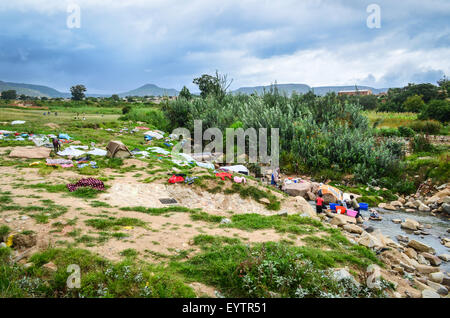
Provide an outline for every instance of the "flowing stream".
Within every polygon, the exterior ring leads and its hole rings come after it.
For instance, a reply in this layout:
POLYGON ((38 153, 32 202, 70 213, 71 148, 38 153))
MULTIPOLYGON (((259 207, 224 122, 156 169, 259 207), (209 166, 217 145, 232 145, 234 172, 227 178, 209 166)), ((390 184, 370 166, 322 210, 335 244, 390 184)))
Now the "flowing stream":
MULTIPOLYGON (((450 235, 447 231, 450 227, 450 220, 447 218, 435 217, 426 212, 418 212, 410 213, 399 210, 393 211, 377 208, 376 209, 383 218, 381 221, 376 221, 368 220, 369 215, 369 211, 363 211, 361 212, 365 220, 364 225, 372 226, 375 229, 379 229, 384 236, 388 236, 396 242, 399 243, 395 236, 399 235, 408 236, 410 240, 414 239, 424 243, 434 248, 437 256, 445 253, 449 254, 450 250, 440 243, 442 237, 450 237, 450 235), (412 231, 401 228, 400 224, 396 224, 391 221, 394 219, 400 219, 403 221, 408 218, 418 221, 422 225, 431 225, 431 229, 424 229, 424 231, 429 233, 429 235, 416 235, 412 231)), ((442 261, 440 267, 441 271, 450 273, 450 262, 442 261)), ((315 204, 313 201, 309 203, 315 208, 315 204)))

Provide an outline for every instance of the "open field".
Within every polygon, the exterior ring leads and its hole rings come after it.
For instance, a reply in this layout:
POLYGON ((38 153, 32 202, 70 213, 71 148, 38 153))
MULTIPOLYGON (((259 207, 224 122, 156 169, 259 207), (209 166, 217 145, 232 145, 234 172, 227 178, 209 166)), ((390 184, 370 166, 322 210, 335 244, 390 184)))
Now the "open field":
MULTIPOLYGON (((23 296, 119 297, 123 296, 146 297, 215 297, 219 295, 245 297, 322 297, 350 295, 365 297, 385 296, 393 291, 388 281, 381 290, 354 289, 350 291, 347 285, 331 280, 331 269, 346 266, 357 279, 364 282, 366 266, 374 263, 382 265, 373 251, 353 243, 352 235, 309 216, 305 206, 295 197, 288 197, 249 177, 246 186, 236 185, 229 180, 221 181, 211 171, 198 167, 176 165, 166 156, 151 155, 147 158, 113 159, 94 157, 99 168, 58 168, 46 166, 43 160, 8 158, 15 145, 14 142, 0 141, 1 148, 0 209, 0 224, 3 236, 21 237, 22 241, 3 251, 1 257, 18 258, 17 267, 3 266, 0 272, 0 288, 2 297, 23 296), (105 191, 68 191, 66 185, 84 177, 93 177, 103 181, 106 187, 105 191), (82 289, 69 291, 65 285, 67 264, 79 264, 82 271, 82 289), (174 173, 183 173, 197 178, 193 184, 168 184, 167 179, 174 173), (261 271, 257 262, 250 266, 259 257, 266 258, 279 272, 275 278, 269 269, 261 271), (173 198, 179 203, 174 206, 161 203, 160 198, 173 198), (280 289, 277 280, 293 280, 280 289), (285 266, 283 262, 296 265, 295 272, 285 266), (27 245, 25 237, 35 240, 35 244, 27 245), (286 211, 288 216, 278 216, 279 211, 286 211), (297 289, 299 282, 305 287, 301 290, 297 289), (31 280, 23 283, 23 275, 31 280), (223 223, 222 219, 229 219, 231 223, 223 223)), ((133 129, 138 123, 120 122, 117 115, 88 114, 85 120, 74 120, 73 113, 61 113, 48 117, 37 111, 1 109, 0 129, 49 134, 67 133, 84 146, 94 142, 97 147, 104 148, 109 140, 121 140, 131 149, 148 147, 141 133, 119 132, 123 128, 133 129), (27 124, 12 126, 8 123, 12 120, 25 120, 27 124)), ((417 293, 413 288, 399 280, 397 291, 417 293)), ((385 279, 396 280, 387 270, 382 269, 385 279)), ((162 141, 152 141, 152 146, 166 147, 162 141)))

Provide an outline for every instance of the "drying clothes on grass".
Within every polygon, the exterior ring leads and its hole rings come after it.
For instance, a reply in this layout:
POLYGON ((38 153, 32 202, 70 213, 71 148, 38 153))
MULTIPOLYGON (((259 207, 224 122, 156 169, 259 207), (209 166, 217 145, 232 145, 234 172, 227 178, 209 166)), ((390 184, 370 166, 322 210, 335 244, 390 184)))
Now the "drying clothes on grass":
POLYGON ((84 152, 86 151, 79 150, 75 148, 72 146, 71 146, 61 151, 60 150, 57 154, 61 156, 65 156, 78 157, 86 153, 84 152))
POLYGON ((166 155, 170 154, 170 152, 162 148, 158 147, 148 147, 147 150, 160 154, 164 154, 166 155))
POLYGON ((147 127, 142 126, 139 126, 135 127, 135 129, 142 130, 149 130, 149 128, 147 127))
POLYGON ((230 178, 228 179, 232 180, 232 175, 230 173, 224 172, 220 172, 222 173, 216 173, 215 176, 221 178, 224 182, 225 178, 230 178))
POLYGON ((238 183, 242 183, 246 184, 246 179, 245 177, 241 177, 235 176, 233 180, 234 180, 234 182, 238 183))
POLYGON ((77 167, 81 169, 82 168, 90 166, 92 168, 97 169, 98 167, 96 161, 89 161, 91 162, 86 163, 88 162, 79 162, 77 166, 77 167))
POLYGON ((189 185, 194 183, 194 180, 198 178, 199 177, 188 177, 185 179, 185 183, 187 183, 189 185))
POLYGON ((168 182, 173 184, 175 183, 179 183, 184 182, 184 178, 182 176, 178 176, 174 175, 170 178, 169 178, 168 182))
POLYGON ((16 121, 12 121, 11 124, 12 125, 24 124, 26 121, 18 120, 14 120, 16 121))
POLYGON ((67 187, 70 192, 72 192, 76 190, 81 187, 90 187, 96 190, 102 191, 106 189, 105 188, 104 183, 100 180, 93 178, 82 178, 84 179, 80 179, 77 183, 73 184, 67 184, 67 187))
POLYGON ((231 172, 239 173, 243 174, 248 175, 248 170, 245 166, 241 165, 235 165, 233 166, 225 166, 218 168, 221 170, 231 172))
POLYGON ((87 152, 87 154, 98 156, 106 156, 107 152, 106 150, 98 149, 100 148, 96 148, 92 150, 87 152))
POLYGON ((58 137, 60 139, 70 140, 71 138, 68 134, 60 133, 58 137))
POLYGON ((49 166, 59 166, 65 168, 72 167, 74 166, 72 160, 60 159, 46 159, 46 164, 49 166))
POLYGON ((165 137, 161 134, 155 131, 148 131, 144 133, 147 136, 149 136, 158 140, 163 138, 165 137))

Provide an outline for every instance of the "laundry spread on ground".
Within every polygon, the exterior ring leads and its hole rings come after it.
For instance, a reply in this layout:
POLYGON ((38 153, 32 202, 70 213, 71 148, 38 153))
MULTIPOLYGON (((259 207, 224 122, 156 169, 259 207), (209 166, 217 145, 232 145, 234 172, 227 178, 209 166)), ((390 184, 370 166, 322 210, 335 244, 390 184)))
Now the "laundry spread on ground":
POLYGON ((76 191, 78 188, 85 187, 90 187, 96 190, 102 191, 106 189, 105 188, 104 183, 100 180, 93 178, 82 178, 84 179, 80 179, 77 183, 73 184, 67 184, 67 187, 70 192, 76 191))
POLYGON ((232 175, 230 173, 224 172, 220 172, 222 173, 216 173, 215 176, 221 178, 224 182, 225 178, 230 178, 228 179, 232 180, 232 175))
POLYGON ((174 183, 179 183, 184 182, 184 178, 182 176, 178 176, 174 175, 170 178, 169 178, 168 182, 173 184, 174 183))
POLYGON ((63 168, 67 168, 72 167, 74 166, 72 160, 60 159, 48 159, 50 158, 46 159, 46 165, 51 166, 59 166, 63 168))

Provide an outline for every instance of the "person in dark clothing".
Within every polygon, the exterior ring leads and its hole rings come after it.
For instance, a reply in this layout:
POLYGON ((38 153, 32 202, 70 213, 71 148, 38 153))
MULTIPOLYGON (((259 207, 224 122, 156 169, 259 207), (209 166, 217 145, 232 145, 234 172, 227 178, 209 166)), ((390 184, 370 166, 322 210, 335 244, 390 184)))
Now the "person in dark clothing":
POLYGON ((323 200, 322 195, 320 192, 318 196, 316 199, 316 213, 321 213, 323 212, 324 204, 324 198, 323 200))
POLYGON ((57 138, 53 138, 52 141, 54 149, 55 154, 61 150, 60 142, 59 141, 57 138))

